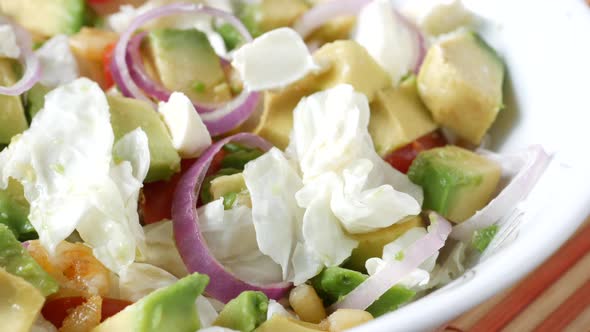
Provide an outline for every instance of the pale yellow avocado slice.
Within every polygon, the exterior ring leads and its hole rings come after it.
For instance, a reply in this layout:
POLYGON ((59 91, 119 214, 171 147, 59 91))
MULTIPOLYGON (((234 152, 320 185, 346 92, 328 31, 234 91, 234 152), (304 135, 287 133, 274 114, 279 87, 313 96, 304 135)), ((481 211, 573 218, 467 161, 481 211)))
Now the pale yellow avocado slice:
POLYGON ((9 273, 0 267, 0 316, 1 328, 3 331, 20 332, 29 332, 44 303, 45 299, 39 290, 23 279, 9 273))
POLYGON ((369 258, 376 257, 382 257, 384 246, 392 242, 407 231, 415 227, 424 227, 424 222, 420 216, 411 216, 388 227, 373 232, 361 234, 349 234, 350 237, 358 241, 358 246, 353 250, 349 259, 344 266, 346 268, 362 272, 366 272, 365 263, 369 258))
POLYGON ((473 144, 479 144, 485 133, 490 128, 503 104, 502 88, 504 77, 504 65, 495 52, 475 33, 467 30, 460 30, 451 34, 447 35, 429 49, 418 76, 418 88, 420 95, 436 122, 451 129, 459 136, 473 144))
MULTIPOLYGON (((25 115, 25 111, 21 100, 19 96, 0 95, 0 145, 4 144, 8 145, 12 137, 22 132, 28 128, 27 120, 25 115)), ((0 85, 5 86, 12 86, 17 80, 17 76, 14 69, 15 63, 12 59, 0 58, 0 85)))
POLYGON ((362 46, 351 40, 328 43, 315 52, 313 56, 315 61, 326 68, 324 72, 317 74, 311 74, 278 92, 266 92, 265 96, 264 109, 259 125, 254 132, 270 141, 276 146, 283 149, 289 144, 289 136, 292 126, 292 112, 302 98, 316 92, 330 88, 340 84, 350 84, 359 92, 365 94, 370 101, 374 99, 378 91, 391 85, 390 77, 375 61, 362 46))
POLYGON ((153 30, 147 35, 144 52, 149 61, 148 66, 152 65, 156 72, 157 77, 168 90, 183 92, 192 99, 202 102, 210 103, 228 101, 231 97, 231 93, 220 59, 209 42, 206 34, 196 29, 181 30, 177 29, 162 28, 153 30))
POLYGON ((374 143, 375 148, 379 155, 385 156, 393 151, 414 141, 420 137, 433 131, 438 127, 432 118, 428 110, 422 102, 418 94, 416 86, 416 78, 413 76, 403 81, 399 87, 392 87, 378 91, 375 98, 371 105, 371 114, 369 126, 369 131, 374 143))
POLYGON ((44 36, 53 36, 59 34, 72 34, 77 32, 85 24, 87 9, 86 4, 86 0, 0 0, 0 12, 12 18, 27 29, 44 36))

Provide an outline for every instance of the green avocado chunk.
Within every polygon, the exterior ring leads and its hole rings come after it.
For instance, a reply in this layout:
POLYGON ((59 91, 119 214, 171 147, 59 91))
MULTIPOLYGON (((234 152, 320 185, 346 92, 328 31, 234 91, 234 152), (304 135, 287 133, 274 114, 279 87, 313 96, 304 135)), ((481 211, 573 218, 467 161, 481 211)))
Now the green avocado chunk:
POLYGON ((372 232, 359 234, 351 234, 350 236, 358 242, 358 246, 353 250, 350 257, 345 263, 343 267, 364 273, 366 272, 365 264, 368 259, 374 257, 382 257, 384 246, 392 242, 411 228, 424 226, 424 222, 420 216, 410 216, 386 228, 383 228, 372 232))
POLYGON ((147 134, 150 153, 150 166, 145 182, 151 182, 161 180, 168 180, 172 175, 180 170, 180 157, 176 149, 172 146, 172 142, 166 126, 156 111, 150 105, 143 101, 115 96, 108 96, 108 101, 110 106, 111 118, 111 122, 116 140, 120 139, 126 134, 140 127, 147 134))
MULTIPOLYGON (((318 294, 323 300, 325 305, 328 306, 339 301, 368 278, 368 276, 359 272, 338 267, 330 267, 325 269, 317 276, 310 281, 318 294)), ((388 312, 395 310, 401 305, 409 301, 415 296, 415 292, 401 285, 395 285, 385 293, 370 306, 366 310, 375 317, 380 316, 388 312)))
POLYGON ((200 321, 195 301, 203 292, 209 281, 208 276, 195 273, 181 279, 175 283, 167 287, 156 290, 103 322, 91 331, 96 332, 111 332, 115 331, 136 332, 156 332, 163 331, 194 332, 200 328, 200 321))
POLYGON ((458 223, 463 221, 470 217, 489 202, 495 192, 500 179, 501 169, 499 165, 493 161, 468 150, 455 146, 451 145, 424 151, 420 153, 410 166, 408 173, 410 180, 424 188, 424 198, 423 209, 428 209, 436 211, 451 221, 458 223))
POLYGON ((29 208, 29 204, 25 199, 22 185, 18 182, 11 179, 10 180, 6 189, 0 191, 0 224, 6 225, 13 233, 17 239, 24 241, 38 238, 35 230, 28 220, 29 208))
POLYGON ((185 93, 189 98, 203 102, 221 102, 231 98, 231 90, 227 81, 219 56, 215 52, 205 33, 195 29, 182 30, 178 29, 163 28, 152 30, 147 36, 144 50, 153 64, 156 74, 164 86, 173 91, 179 91, 185 93))
POLYGON ((503 63, 498 56, 476 33, 466 30, 460 30, 447 35, 429 49, 418 76, 418 88, 420 95, 436 122, 453 130, 457 135, 475 145, 479 144, 484 135, 494 122, 499 111, 503 106, 503 96, 502 89, 505 71, 503 63))
MULTIPOLYGON (((13 137, 27 129, 28 125, 23 105, 19 96, 0 95, 0 144, 8 145, 13 137)), ((10 86, 17 82, 17 74, 15 66, 16 64, 12 59, 0 58, 0 85, 5 86, 10 86)))
POLYGON ((0 0, 0 11, 6 15, 11 17, 27 29, 44 36, 53 36, 59 34, 73 34, 80 30, 86 20, 88 11, 86 5, 86 0, 0 0))
POLYGON ((45 99, 45 95, 49 93, 52 89, 41 84, 37 83, 27 92, 25 96, 26 106, 26 110, 29 122, 31 122, 35 116, 44 106, 45 99))
POLYGON ((55 293, 59 287, 57 283, 29 254, 22 244, 17 240, 12 232, 6 225, 0 224, 0 267, 3 267, 8 272, 24 279, 34 286, 45 296, 55 293))
POLYGON ((224 327, 243 332, 251 332, 266 320, 269 299, 262 292, 254 291, 244 291, 239 296, 227 303, 213 324, 214 325, 224 327))

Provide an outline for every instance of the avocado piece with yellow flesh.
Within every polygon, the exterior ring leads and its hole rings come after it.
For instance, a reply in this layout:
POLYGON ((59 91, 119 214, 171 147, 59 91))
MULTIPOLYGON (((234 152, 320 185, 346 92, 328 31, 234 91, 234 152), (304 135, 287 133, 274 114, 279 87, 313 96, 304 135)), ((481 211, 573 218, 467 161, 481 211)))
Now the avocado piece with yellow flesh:
POLYGON ((237 297, 226 304, 213 324, 214 325, 244 332, 249 332, 253 331, 266 320, 268 305, 268 299, 264 293, 256 291, 244 291, 237 297))
POLYGON ((59 287, 57 283, 30 255, 7 226, 0 224, 0 266, 8 272, 25 280, 35 287, 45 296, 55 293, 59 287))
POLYGON ((303 0, 260 0, 260 1, 241 4, 237 10, 237 15, 254 37, 271 30, 282 27, 291 26, 297 19, 301 15, 309 9, 309 5, 303 0))
POLYGON ((2 322, 2 330, 14 332, 29 332, 43 305, 45 298, 41 292, 32 285, 20 277, 10 274, 4 269, 0 267, 0 304, 0 322, 2 322))
POLYGON ((143 49, 153 65, 157 76, 164 86, 170 90, 184 92, 189 98, 202 102, 219 102, 231 99, 231 88, 227 82, 223 68, 219 58, 210 44, 206 34, 196 29, 182 30, 178 29, 163 28, 149 31, 143 49))
POLYGON ((501 176, 501 167, 495 162, 468 150, 451 145, 424 151, 420 153, 410 166, 408 174, 411 181, 421 186, 424 191, 424 199, 423 208, 436 211, 451 221, 458 223, 467 219, 487 204, 495 192, 501 176))
POLYGON ((83 26, 86 20, 88 11, 86 5, 86 0, 0 0, 0 11, 6 15, 11 17, 24 27, 34 32, 44 36, 53 36, 59 34, 74 34, 83 26))
POLYGON ((352 40, 346 40, 326 44, 316 51, 313 56, 316 63, 325 66, 326 70, 320 73, 309 75, 278 92, 265 92, 264 110, 259 124, 254 132, 268 140, 281 149, 285 149, 289 142, 289 135, 293 125, 293 117, 292 112, 302 98, 316 92, 330 88, 340 84, 350 84, 359 92, 365 94, 370 102, 374 99, 378 91, 391 85, 391 78, 369 54, 364 47, 352 40))
POLYGON ((273 315, 269 320, 265 322, 256 329, 255 332, 275 332, 279 331, 284 332, 309 332, 326 331, 318 325, 287 317, 280 315, 273 315))
POLYGON ((0 189, 0 224, 6 225, 13 233, 16 238, 22 241, 33 239, 37 237, 36 231, 30 223, 28 217, 30 206, 24 196, 23 186, 18 182, 10 178, 7 189, 0 189))
MULTIPOLYGON (((328 306, 339 301, 368 278, 368 276, 359 272, 339 267, 330 267, 325 269, 317 276, 310 281, 318 294, 323 300, 325 305, 328 306)), ((395 310, 401 305, 409 301, 415 296, 415 292, 401 285, 395 285, 386 292, 365 310, 375 317, 377 317, 389 312, 395 310)))
MULTIPOLYGON (((8 145, 10 142, 13 136, 21 133, 28 128, 28 125, 23 105, 20 97, 18 96, 0 95, 0 144, 8 145)), ((17 82, 17 74, 15 69, 17 64, 16 62, 10 59, 2 58, 0 61, 0 85, 5 86, 10 86, 17 82)))
POLYGON ((438 127, 431 117, 430 113, 421 100, 418 94, 415 75, 403 80, 399 87, 392 87, 385 89, 379 91, 370 106, 371 112, 369 127, 369 132, 373 140, 377 153, 382 156, 385 156, 397 149, 404 146, 433 131, 438 127))
POLYGON ((123 136, 139 127, 147 134, 150 154, 150 167, 145 181, 150 182, 169 179, 172 175, 180 170, 180 157, 174 148, 167 128, 158 114, 148 103, 135 99, 126 98, 117 96, 107 96, 110 108, 111 122, 116 141, 123 137, 123 136))
POLYGON ((369 258, 378 257, 382 257, 383 253, 383 247, 392 242, 407 231, 415 227, 420 227, 424 226, 424 222, 420 216, 410 216, 386 228, 380 229, 369 233, 359 234, 350 234, 349 236, 358 241, 358 246, 352 251, 351 255, 344 265, 344 267, 350 269, 365 273, 366 272, 365 263, 369 258))
POLYGON ((196 305, 196 300, 203 292, 209 281, 208 276, 195 273, 181 279, 175 283, 167 287, 156 290, 103 322, 91 331, 96 332, 112 332, 116 331, 135 332, 154 332, 174 330, 180 332, 194 332, 200 328, 200 321, 196 305))
POLYGON ((459 136, 473 144, 477 145, 494 122, 499 111, 503 106, 503 97, 502 88, 505 72, 504 65, 493 49, 488 46, 476 33, 466 30, 461 30, 448 35, 431 47, 428 51, 418 76, 418 88, 420 95, 436 122, 449 128, 459 136))

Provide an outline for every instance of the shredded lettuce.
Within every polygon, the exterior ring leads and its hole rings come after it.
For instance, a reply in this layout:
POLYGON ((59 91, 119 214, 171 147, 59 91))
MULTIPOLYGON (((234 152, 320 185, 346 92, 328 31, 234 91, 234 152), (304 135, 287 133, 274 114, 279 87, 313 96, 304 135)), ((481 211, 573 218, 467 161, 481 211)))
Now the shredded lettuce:
POLYGON ((116 164, 112 159, 114 136, 110 122, 109 108, 105 95, 97 84, 83 78, 57 88, 47 95, 44 108, 35 116, 30 128, 14 139, 8 147, 0 153, 0 190, 7 187, 10 177, 23 184, 25 198, 30 204, 29 220, 39 235, 41 243, 49 253, 54 253, 57 245, 76 229, 84 241, 93 248, 94 255, 107 267, 115 272, 134 261, 137 247, 141 245, 143 235, 136 212, 137 199, 145 171, 149 164, 149 154, 147 150, 147 139, 141 130, 133 132, 114 150, 128 151, 119 157, 126 159, 116 164))

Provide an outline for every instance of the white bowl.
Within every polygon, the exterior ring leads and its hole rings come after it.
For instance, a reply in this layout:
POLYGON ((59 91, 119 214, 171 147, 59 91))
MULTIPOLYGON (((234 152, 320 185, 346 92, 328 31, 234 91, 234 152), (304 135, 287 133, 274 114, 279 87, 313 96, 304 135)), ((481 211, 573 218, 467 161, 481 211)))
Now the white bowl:
POLYGON ((542 144, 555 158, 529 197, 526 206, 526 212, 522 219, 511 225, 517 227, 513 236, 500 243, 492 243, 479 264, 465 273, 461 278, 421 299, 358 328, 353 331, 429 331, 437 328, 516 282, 540 264, 566 241, 590 213, 590 9, 583 0, 466 0, 466 5, 486 21, 479 32, 503 57, 508 69, 506 100, 507 108, 501 112, 491 132, 493 148, 501 152, 516 151, 532 144, 542 144))

